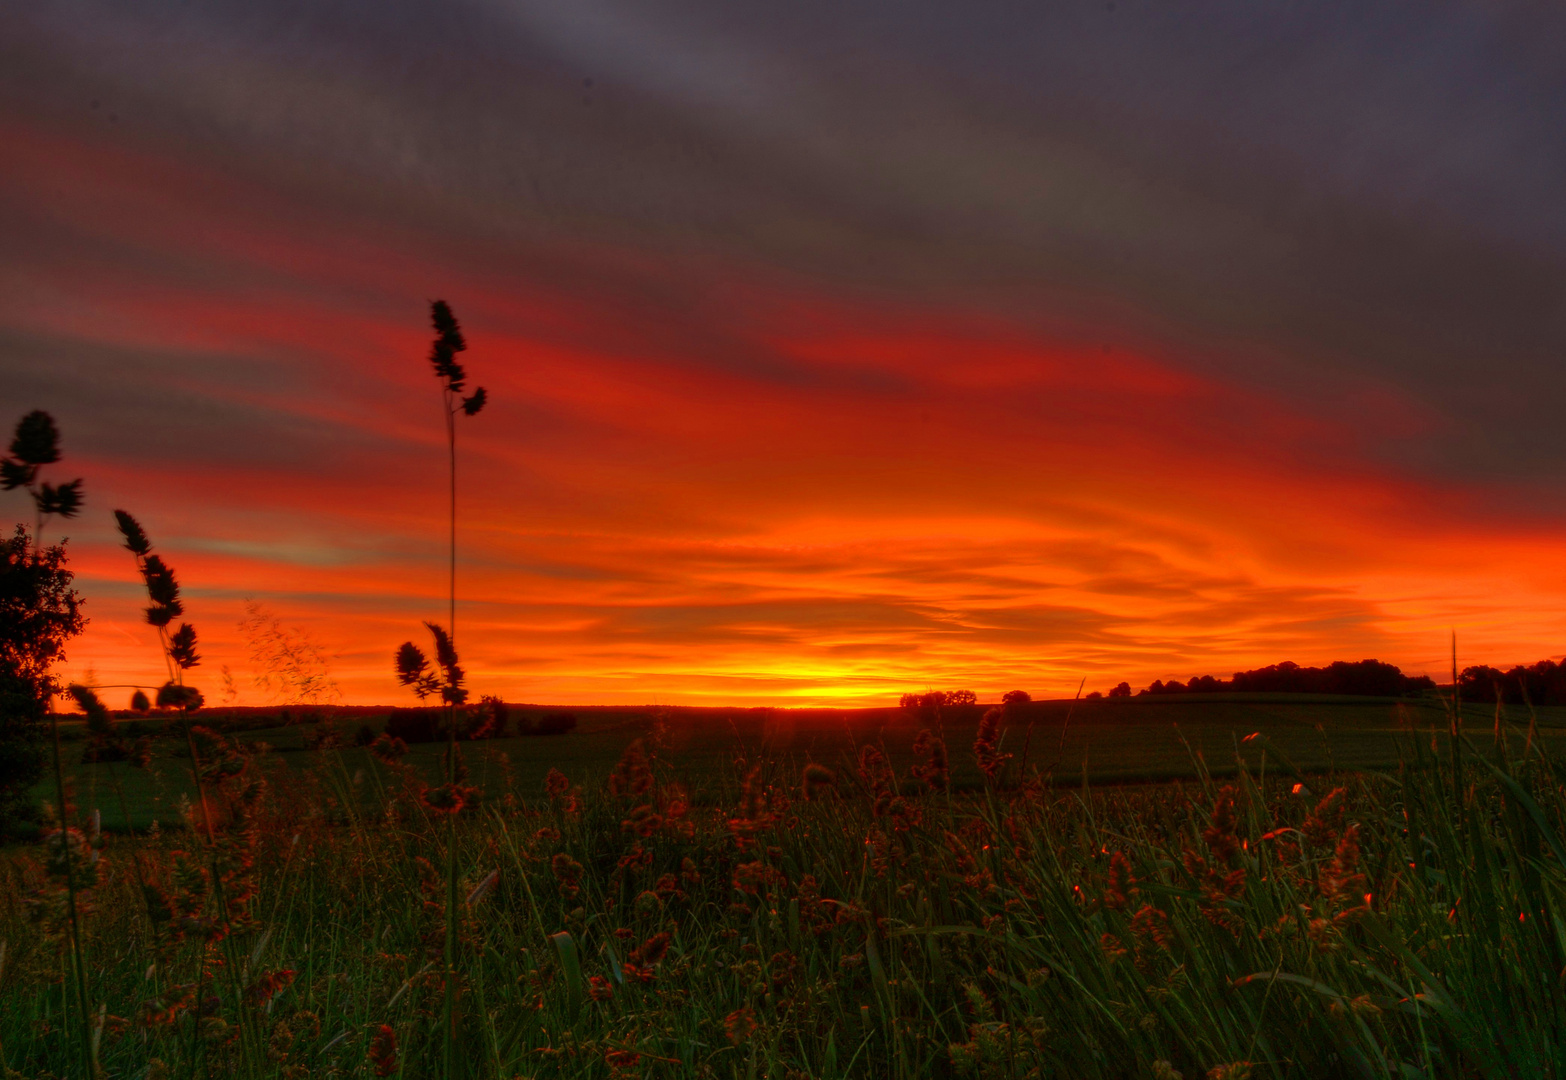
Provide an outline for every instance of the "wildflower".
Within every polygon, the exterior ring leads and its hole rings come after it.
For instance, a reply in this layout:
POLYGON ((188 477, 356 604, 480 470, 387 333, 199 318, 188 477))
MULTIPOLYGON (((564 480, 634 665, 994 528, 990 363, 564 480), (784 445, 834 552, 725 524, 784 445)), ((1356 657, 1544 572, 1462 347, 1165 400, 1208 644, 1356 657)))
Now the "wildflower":
POLYGON ((421 796, 421 800, 425 807, 435 813, 455 814, 460 813, 466 806, 477 803, 479 795, 479 789, 460 783, 442 785, 426 789, 421 796))
POLYGON ((1207 1074, 1207 1080, 1250 1080, 1252 1073, 1251 1063, 1242 1061, 1217 1066, 1209 1070, 1207 1074))
POLYGON ((545 777, 545 793, 552 801, 570 792, 570 782, 566 775, 556 768, 551 768, 545 777))
POLYGON ((386 1077, 397 1071, 397 1042, 394 1029, 389 1025, 381 1024, 372 1037, 368 1053, 368 1062, 373 1068, 376 1077, 386 1077))
POLYGON ((1338 787, 1323 797, 1301 825, 1300 831, 1312 848, 1319 850, 1331 848, 1342 829, 1346 788, 1338 787))
POLYGON ((407 744, 403 739, 383 733, 370 744, 369 751, 376 759, 389 766, 398 763, 407 752, 407 744))
POLYGON ((753 1010, 747 1007, 743 1007, 727 1015, 723 1023, 726 1036, 731 1044, 739 1045, 752 1037, 755 1033, 758 1025, 753 1010))
POLYGON ((1152 1063, 1151 1072, 1155 1080, 1183 1080, 1183 1073, 1177 1070, 1166 1060, 1157 1060, 1152 1063))
POLYGON ((639 837, 650 838, 663 826, 664 820, 653 804, 644 804, 633 809, 628 818, 622 822, 622 830, 629 832, 635 832, 639 837))
POLYGON ((910 770, 915 779, 921 780, 937 791, 945 791, 949 780, 949 772, 946 748, 944 742, 925 729, 920 731, 913 745, 913 751, 916 756, 923 756, 927 758, 923 765, 916 765, 910 770))
POLYGON ((1155 947, 1162 950, 1169 950, 1172 939, 1172 934, 1167 914, 1161 910, 1150 905, 1145 905, 1132 916, 1131 929, 1138 939, 1139 945, 1155 947))
POLYGON ((1123 910, 1138 891, 1136 880, 1131 873, 1129 862, 1122 852, 1116 851, 1111 856, 1109 875, 1103 902, 1105 907, 1118 911, 1123 910))
POLYGON ((643 746, 642 740, 637 739, 627 747, 609 778, 608 787, 611 794, 635 796, 644 794, 652 787, 652 775, 643 746))
POLYGON ((635 1069, 640 1061, 640 1054, 634 1051, 617 1049, 610 1049, 605 1052, 605 1062, 611 1070, 612 1074, 618 1076, 635 1069))
POLYGON ((580 882, 583 872, 582 865, 565 852, 555 854, 551 861, 551 871, 558 883, 562 894, 574 898, 580 891, 580 882))
POLYGON ((290 968, 262 973, 247 989, 247 995, 260 1007, 265 1007, 271 999, 284 990, 293 982, 296 972, 290 968))
POLYGON ((1000 730, 1006 714, 1004 707, 994 707, 985 712, 981 720, 973 747, 976 760, 987 781, 992 784, 997 782, 1006 762, 1012 755, 998 752, 1000 730))
POLYGON ((1205 842, 1218 861, 1226 865, 1231 864, 1240 851, 1240 843, 1236 836, 1237 819, 1234 803, 1235 792, 1232 786, 1225 786, 1219 793, 1209 826, 1202 834, 1205 842))
POLYGON ((801 793, 807 801, 819 798, 829 790, 835 789, 836 775, 830 768, 814 763, 810 763, 803 767, 801 775, 801 793))
MULTIPOLYGON (((665 873, 659 877, 653 886, 651 893, 656 900, 663 901, 671 899, 685 899, 685 893, 680 888, 679 878, 674 873, 665 873)), ((638 904, 642 901, 638 896, 638 904)))
POLYGON ((735 868, 733 882, 735 888, 752 896, 759 895, 760 891, 769 887, 784 884, 785 878, 780 871, 758 860, 742 864, 735 868))
POLYGON ((588 986, 589 996, 595 1001, 603 1002, 611 999, 613 992, 612 984, 604 977, 599 975, 593 975, 588 980, 588 986))
POLYGON ((782 989, 794 981, 799 972, 800 964, 798 959, 792 951, 782 950, 773 954, 769 961, 768 969, 772 983, 774 989, 782 989))
POLYGON ((1350 824, 1344 831, 1336 846, 1334 858, 1318 872, 1318 887, 1322 895, 1332 902, 1354 908, 1365 906, 1360 896, 1365 880, 1364 875, 1357 871, 1360 855, 1358 843, 1359 826, 1350 824))
POLYGON ((630 957, 634 962, 650 965, 656 964, 661 961, 668 949, 672 936, 666 932, 661 932, 647 939, 639 948, 631 952, 630 957))

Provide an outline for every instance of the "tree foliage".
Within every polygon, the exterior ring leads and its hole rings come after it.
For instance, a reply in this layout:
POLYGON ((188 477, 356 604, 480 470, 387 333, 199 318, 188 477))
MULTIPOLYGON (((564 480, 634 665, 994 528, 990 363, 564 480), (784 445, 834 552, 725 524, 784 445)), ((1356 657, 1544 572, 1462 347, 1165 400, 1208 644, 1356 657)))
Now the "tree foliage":
POLYGON ((82 599, 71 586, 73 575, 67 567, 64 543, 37 549, 23 526, 17 525, 14 535, 0 543, 0 822, 16 822, 29 817, 28 793, 43 769, 42 722, 52 697, 62 689, 50 670, 64 658, 64 643, 80 632, 86 622, 81 612, 82 599))

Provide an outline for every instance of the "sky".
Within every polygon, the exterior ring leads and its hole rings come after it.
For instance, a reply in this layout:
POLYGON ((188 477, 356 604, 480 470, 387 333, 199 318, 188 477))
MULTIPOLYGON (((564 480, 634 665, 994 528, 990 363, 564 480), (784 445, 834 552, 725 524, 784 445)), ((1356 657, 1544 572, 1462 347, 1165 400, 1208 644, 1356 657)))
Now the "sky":
MULTIPOLYGON (((450 302, 471 346, 461 359, 492 404, 459 424, 458 643, 474 692, 537 703, 882 704, 929 687, 1053 696, 1277 663, 1376 657, 1436 677, 1458 663, 1531 663, 1566 646, 1566 8, 1549 3, 1158 3, 682 2, 678 0, 42 1, 7 14, 0 46, 0 426, 42 407, 60 424, 65 457, 50 476, 84 479, 86 510, 46 525, 45 542, 65 536, 89 623, 60 674, 113 687, 161 682, 163 661, 110 511, 132 511, 179 577, 204 660, 190 680, 213 702, 274 703, 241 623, 251 602, 321 650, 347 703, 412 702, 393 676, 394 649, 446 615, 446 459, 438 385, 427 363, 430 300, 450 302)), ((0 494, 0 518, 31 519, 23 492, 0 494)))

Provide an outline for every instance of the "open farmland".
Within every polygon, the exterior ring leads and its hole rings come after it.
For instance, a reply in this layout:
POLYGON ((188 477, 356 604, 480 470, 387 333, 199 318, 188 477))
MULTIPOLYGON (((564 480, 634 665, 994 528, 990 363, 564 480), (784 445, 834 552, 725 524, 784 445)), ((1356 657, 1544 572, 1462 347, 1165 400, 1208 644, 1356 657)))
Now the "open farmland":
POLYGON ((971 752, 973 725, 943 716, 947 767, 902 714, 585 711, 571 735, 461 743, 467 776, 439 786, 442 746, 304 749, 302 726, 161 740, 148 772, 121 765, 75 767, 73 829, 5 852, 0 920, 0 1052, 15 1076, 308 1077, 1094 1077, 1555 1076, 1566 1025, 1557 976, 1565 956, 1566 800, 1549 755, 1561 718, 1510 718, 1504 746, 1492 741, 1493 714, 1471 715, 1454 761, 1442 712, 1414 706, 1401 733, 1394 703, 1268 701, 1078 706, 1051 782, 1066 706, 1041 704, 1010 716, 987 780, 971 752), (108 835, 116 778, 133 815, 160 823, 108 835), (1182 782, 1084 786, 1082 762, 1104 779, 1184 775, 1182 782), (70 901, 77 901, 79 940, 71 946, 70 901))
MULTIPOLYGON (((1258 770, 1384 769, 1399 761, 1400 737, 1410 731, 1444 730, 1448 723, 1441 702, 1271 694, 1129 698, 1094 702, 1036 701, 1022 710, 1003 731, 1001 750, 1013 754, 1013 774, 1039 772, 1059 784, 1144 782, 1195 778, 1200 765, 1219 776, 1235 769, 1237 757, 1258 770)), ((781 709, 579 707, 568 710, 580 725, 566 736, 496 738, 466 745, 465 761, 480 790, 506 785, 520 794, 537 795, 552 768, 579 782, 600 782, 633 739, 650 739, 698 800, 731 785, 736 761, 818 762, 836 768, 852 760, 863 744, 875 744, 902 773, 915 763, 911 745, 922 726, 937 728, 951 748, 951 784, 958 791, 980 789, 983 779, 968 749, 973 742, 983 707, 947 710, 935 721, 898 709, 781 709)), ((127 823, 114 784, 119 784, 131 824, 144 829, 156 819, 175 821, 180 797, 193 798, 194 789, 178 738, 159 738, 151 771, 121 763, 84 766, 77 781, 82 803, 100 809, 110 829, 127 823)), ((306 747, 323 732, 322 714, 292 712, 288 726, 269 726, 277 712, 240 709, 206 722, 221 730, 237 726, 236 741, 270 747, 270 768, 305 771, 313 766, 316 753, 306 747)), ((362 725, 379 735, 389 710, 358 708, 327 717, 324 726, 340 743, 329 760, 372 799, 377 771, 368 751, 353 744, 362 725)), ((444 741, 410 745, 407 761, 431 777, 438 775, 444 741)), ((1534 712, 1541 738, 1552 742, 1566 734, 1566 707, 1541 707, 1534 712)), ((1494 706, 1466 706, 1465 725, 1472 730, 1492 731, 1494 706)), ((557 707, 517 706, 512 712, 527 718, 561 712, 557 707)), ((1511 731, 1529 719, 1511 708, 1511 731)), ((51 783, 38 788, 39 799, 52 797, 51 783)), ((145 726, 156 731, 163 723, 154 717, 145 726)))

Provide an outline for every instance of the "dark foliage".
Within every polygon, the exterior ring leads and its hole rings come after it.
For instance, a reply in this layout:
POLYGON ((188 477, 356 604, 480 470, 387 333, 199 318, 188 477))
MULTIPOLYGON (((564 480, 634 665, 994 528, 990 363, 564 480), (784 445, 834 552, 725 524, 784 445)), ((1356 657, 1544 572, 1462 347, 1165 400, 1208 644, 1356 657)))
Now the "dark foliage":
MULTIPOLYGON (((1228 682, 1210 675, 1193 677, 1189 682, 1156 680, 1138 695, 1244 692, 1305 693, 1362 696, 1416 696, 1436 687, 1428 676, 1405 676, 1396 666, 1372 659, 1357 662, 1336 661, 1322 668, 1304 667, 1288 661, 1262 668, 1235 673, 1228 682)), ((1130 696, 1129 684, 1121 683, 1109 692, 1108 697, 1130 696)))
POLYGON ((160 686, 156 695, 156 706, 161 709, 177 709, 187 712, 193 712, 201 708, 204 698, 200 691, 193 687, 181 685, 171 681, 160 686))
POLYGON ((394 659, 398 679, 401 684, 410 687, 421 700, 438 692, 447 704, 459 705, 466 700, 468 692, 463 686, 465 675, 450 637, 444 628, 428 620, 425 624, 434 639, 436 658, 441 674, 432 673, 428 659, 420 649, 410 641, 402 644, 395 654, 394 659))
POLYGON ((71 586, 73 575, 65 566, 66 556, 62 543, 36 550, 24 527, 18 525, 14 535, 0 544, 0 823, 17 823, 31 816, 26 794, 42 773, 44 756, 40 729, 51 698, 61 689, 50 673, 51 667, 64 658, 64 642, 81 631, 85 621, 80 611, 81 599, 71 586))
POLYGON ((578 723, 577 717, 570 713, 553 713, 544 715, 537 723, 533 724, 528 734, 544 736, 565 734, 575 729, 578 723))
MULTIPOLYGON (((499 707, 507 713, 505 722, 497 721, 494 705, 499 699, 486 697, 482 708, 458 712, 458 738, 465 741, 506 737, 507 729, 514 724, 513 735, 522 737, 562 735, 573 731, 579 724, 575 714, 564 712, 546 714, 535 721, 523 713, 514 713, 502 703, 499 707)), ((387 716, 384 730, 387 735, 411 744, 440 742, 447 739, 445 711, 433 707, 392 710, 387 716)))
POLYGON ((402 644, 395 655, 395 666, 399 682, 403 685, 410 687, 420 700, 440 691, 439 679, 429 671, 429 663, 422 651, 410 641, 402 644))
MULTIPOLYGON (((430 359, 436 375, 442 381, 444 390, 453 395, 460 395, 465 385, 466 372, 456 358, 456 354, 466 349, 466 344, 454 315, 446 301, 438 300, 431 304, 431 314, 436 336, 432 343, 430 359)), ((461 399, 461 409, 468 416, 476 415, 488 401, 485 389, 479 386, 472 395, 461 399)))
POLYGON ((60 461, 59 436, 52 417, 44 411, 35 411, 25 415, 18 424, 10 449, 10 456, 0 461, 0 485, 5 491, 25 487, 34 501, 39 523, 47 516, 75 517, 82 503, 81 479, 57 485, 39 481, 39 471, 42 466, 60 461))
POLYGON ((384 731, 389 736, 410 743, 429 743, 446 738, 441 716, 425 709, 395 709, 387 716, 384 731))
POLYGON ((160 708, 177 708, 189 712, 201 708, 203 697, 198 690, 183 685, 183 672, 200 665, 196 632, 190 624, 183 623, 171 633, 167 628, 173 620, 184 613, 175 574, 159 555, 152 553, 150 540, 138 521, 126 511, 115 510, 114 515, 126 549, 131 552, 141 573, 150 603, 145 610, 145 622, 156 629, 174 678, 157 691, 156 705, 160 708))
POLYGON ((1499 693, 1502 702, 1509 704, 1557 705, 1566 704, 1566 660, 1559 662, 1546 659, 1528 666, 1518 665, 1507 671, 1485 665, 1467 667, 1459 674, 1458 685, 1463 700, 1478 702, 1495 702, 1499 693))

